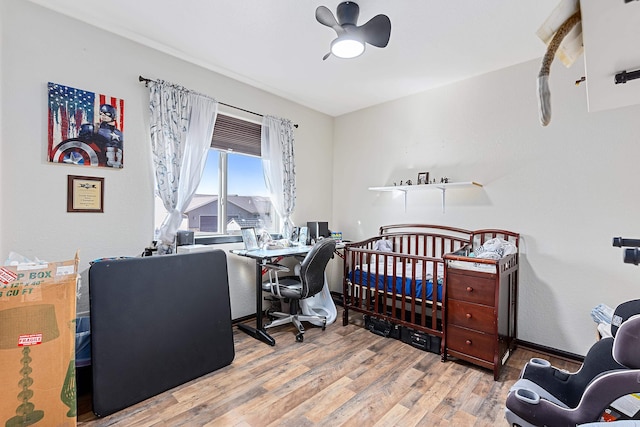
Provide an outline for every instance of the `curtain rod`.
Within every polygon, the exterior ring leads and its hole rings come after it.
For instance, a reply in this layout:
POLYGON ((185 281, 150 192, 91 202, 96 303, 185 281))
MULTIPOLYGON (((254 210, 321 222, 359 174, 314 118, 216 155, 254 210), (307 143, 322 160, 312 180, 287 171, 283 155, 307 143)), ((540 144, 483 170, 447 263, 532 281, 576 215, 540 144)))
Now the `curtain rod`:
MULTIPOLYGON (((218 101, 219 104, 232 108, 248 113, 262 117, 265 115, 258 113, 238 107, 218 101)), ((157 81, 147 78, 144 77, 140 75, 139 77, 139 81, 145 83, 145 85, 149 83, 150 82, 157 82, 157 81)), ((298 124, 296 124, 292 125, 296 128, 298 128, 298 124)))

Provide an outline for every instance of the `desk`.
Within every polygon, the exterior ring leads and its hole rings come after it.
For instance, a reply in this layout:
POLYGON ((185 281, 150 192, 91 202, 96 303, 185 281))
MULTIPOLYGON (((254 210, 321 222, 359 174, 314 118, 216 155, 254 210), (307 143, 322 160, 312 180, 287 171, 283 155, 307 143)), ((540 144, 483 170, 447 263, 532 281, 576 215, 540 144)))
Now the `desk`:
POLYGON ((265 264, 273 261, 273 259, 283 257, 304 256, 311 250, 312 246, 294 246, 282 249, 269 249, 247 250, 231 250, 230 252, 237 255, 254 259, 256 263, 256 328, 241 323, 237 325, 239 329, 257 339, 273 346, 275 345, 275 341, 266 331, 263 325, 262 302, 262 268, 265 264))

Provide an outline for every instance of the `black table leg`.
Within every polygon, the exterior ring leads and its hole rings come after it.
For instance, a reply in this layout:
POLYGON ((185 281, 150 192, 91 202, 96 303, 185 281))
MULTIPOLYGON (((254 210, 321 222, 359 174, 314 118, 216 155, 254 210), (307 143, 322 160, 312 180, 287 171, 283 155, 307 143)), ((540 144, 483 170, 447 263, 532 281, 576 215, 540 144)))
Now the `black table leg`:
POLYGON ((263 313, 262 312, 262 268, 260 260, 256 259, 256 327, 254 328, 245 324, 238 324, 238 328, 249 335, 272 346, 275 346, 275 340, 268 334, 264 328, 262 320, 263 313))
POLYGON ((244 332, 251 336, 272 346, 275 346, 275 341, 264 329, 260 329, 254 328, 245 324, 237 324, 238 328, 244 332))

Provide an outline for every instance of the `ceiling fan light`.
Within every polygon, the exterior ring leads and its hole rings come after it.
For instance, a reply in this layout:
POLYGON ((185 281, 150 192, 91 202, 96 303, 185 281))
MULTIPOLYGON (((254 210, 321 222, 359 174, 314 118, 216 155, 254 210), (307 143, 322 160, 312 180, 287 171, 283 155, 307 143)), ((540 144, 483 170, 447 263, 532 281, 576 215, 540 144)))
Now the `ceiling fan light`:
POLYGON ((365 49, 365 45, 363 42, 353 38, 347 37, 339 37, 331 43, 331 50, 332 54, 340 58, 354 58, 361 55, 365 49))

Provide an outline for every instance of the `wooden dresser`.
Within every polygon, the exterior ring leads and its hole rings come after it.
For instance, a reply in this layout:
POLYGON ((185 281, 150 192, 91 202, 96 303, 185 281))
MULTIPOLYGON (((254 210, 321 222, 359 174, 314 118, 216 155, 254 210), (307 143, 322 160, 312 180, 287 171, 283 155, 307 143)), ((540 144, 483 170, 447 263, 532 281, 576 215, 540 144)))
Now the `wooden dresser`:
POLYGON ((502 367, 515 347, 516 337, 518 266, 518 253, 510 255, 500 260, 484 260, 466 257, 462 251, 445 255, 445 317, 443 361, 450 356, 493 370, 494 380, 498 379, 502 367))

